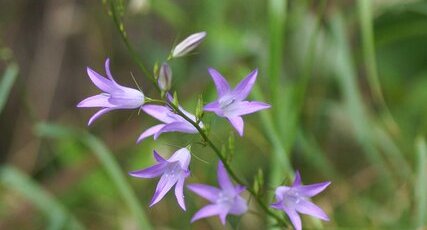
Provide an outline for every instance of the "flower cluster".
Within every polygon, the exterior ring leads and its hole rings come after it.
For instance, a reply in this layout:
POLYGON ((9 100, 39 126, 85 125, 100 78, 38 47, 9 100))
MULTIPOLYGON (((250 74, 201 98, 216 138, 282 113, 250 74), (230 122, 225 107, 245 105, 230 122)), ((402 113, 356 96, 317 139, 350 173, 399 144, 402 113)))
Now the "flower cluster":
MULTIPOLYGON (((242 215, 248 211, 247 201, 240 195, 247 190, 265 210, 267 214, 271 215, 267 205, 263 204, 257 193, 242 182, 234 173, 231 167, 217 147, 210 141, 199 111, 194 116, 179 105, 176 94, 172 97, 169 93, 172 87, 172 71, 167 61, 187 55, 199 45, 207 35, 204 31, 190 36, 176 46, 171 52, 168 58, 155 73, 154 81, 161 93, 161 99, 157 100, 146 97, 142 91, 120 85, 115 81, 110 71, 109 58, 105 63, 106 78, 90 68, 86 70, 91 81, 103 92, 97 95, 86 98, 76 106, 81 107, 98 107, 102 108, 89 119, 88 125, 92 124, 98 118, 109 111, 121 109, 137 109, 162 122, 147 129, 141 133, 137 140, 138 144, 151 135, 156 140, 162 133, 173 132, 192 134, 199 133, 219 157, 217 176, 219 187, 202 184, 192 184, 185 186, 191 191, 211 202, 195 213, 191 222, 212 216, 219 216, 221 223, 225 225, 227 215, 242 215), (233 179, 237 184, 232 183, 233 179)), ((208 71, 217 90, 217 99, 203 106, 199 110, 210 112, 227 120, 240 136, 244 136, 244 123, 242 116, 270 108, 269 104, 262 102, 246 100, 254 85, 258 74, 257 68, 251 72, 232 89, 225 78, 215 69, 209 67, 208 71)), ((151 201, 150 207, 160 202, 175 185, 175 196, 180 207, 185 211, 186 207, 184 196, 185 181, 190 175, 189 169, 191 157, 190 151, 188 147, 177 150, 167 160, 154 150, 153 154, 156 161, 155 165, 128 173, 132 176, 140 178, 160 178, 151 201)), ((276 202, 270 205, 271 208, 282 210, 288 215, 291 222, 297 230, 301 229, 301 220, 298 213, 307 214, 323 220, 328 220, 328 216, 319 207, 312 203, 309 199, 324 190, 331 182, 327 182, 309 185, 302 185, 300 174, 296 172, 295 180, 292 186, 279 186, 276 190, 276 202)))

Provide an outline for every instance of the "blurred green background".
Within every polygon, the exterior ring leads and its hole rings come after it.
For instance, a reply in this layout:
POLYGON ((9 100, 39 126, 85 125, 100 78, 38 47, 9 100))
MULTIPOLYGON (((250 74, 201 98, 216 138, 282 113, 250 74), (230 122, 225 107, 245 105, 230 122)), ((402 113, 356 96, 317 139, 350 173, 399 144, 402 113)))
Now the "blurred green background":
MULTIPOLYGON (((292 172, 299 169, 306 184, 329 180, 333 184, 313 201, 330 215, 331 221, 322 223, 304 215, 303 226, 308 229, 427 229, 427 149, 424 137, 427 131, 427 2, 407 0, 218 0, 131 0, 113 2, 131 45, 146 66, 150 68, 155 62, 164 60, 175 42, 194 32, 208 31, 207 38, 195 54, 172 62, 174 88, 179 93, 180 101, 187 110, 194 112, 198 95, 203 94, 205 101, 214 100, 216 93, 207 71, 208 66, 216 68, 235 84, 254 68, 259 68, 259 77, 250 98, 272 103, 273 109, 245 117, 245 137, 239 138, 225 120, 207 114, 206 121, 212 126, 211 137, 219 145, 227 143, 229 134, 234 135, 235 148, 232 163, 239 175, 251 183, 259 168, 264 170, 266 201, 270 201, 274 187, 292 182, 292 172)), ((98 93, 86 74, 87 65, 104 74, 103 61, 110 56, 112 72, 118 82, 135 88, 131 72, 147 95, 154 98, 159 96, 151 83, 143 74, 124 43, 111 16, 110 1, 61 0, 15 1, 2 0, 0 7, 0 229, 150 229, 223 229, 217 217, 202 220, 190 225, 191 215, 207 202, 186 191, 187 212, 182 212, 171 193, 153 208, 147 208, 157 180, 141 180, 127 176, 128 171, 146 167, 153 163, 152 149, 156 149, 165 156, 193 142, 192 175, 188 181, 216 184, 215 172, 217 159, 209 148, 199 145, 200 138, 196 135, 165 134, 155 142, 151 139, 135 145, 138 135, 157 121, 144 114, 133 111, 115 111, 104 116, 90 127, 85 126, 94 109, 77 109, 76 104, 86 97, 98 93)), ((273 226, 251 201, 251 212, 241 217, 230 217, 226 227, 230 229, 263 229, 273 226)))

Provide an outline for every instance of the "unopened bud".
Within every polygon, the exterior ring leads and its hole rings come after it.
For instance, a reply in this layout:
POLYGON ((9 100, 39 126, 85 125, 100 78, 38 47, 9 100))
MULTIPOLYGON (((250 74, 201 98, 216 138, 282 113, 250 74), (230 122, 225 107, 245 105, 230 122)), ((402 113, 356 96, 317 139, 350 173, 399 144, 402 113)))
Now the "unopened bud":
POLYGON ((167 91, 170 90, 171 86, 172 78, 172 72, 170 67, 165 61, 161 66, 159 71, 158 80, 158 84, 159 88, 163 91, 167 91))
POLYGON ((205 32, 200 32, 191 35, 185 39, 174 48, 172 52, 172 58, 180 57, 184 56, 193 50, 202 42, 205 37, 207 33, 205 32))

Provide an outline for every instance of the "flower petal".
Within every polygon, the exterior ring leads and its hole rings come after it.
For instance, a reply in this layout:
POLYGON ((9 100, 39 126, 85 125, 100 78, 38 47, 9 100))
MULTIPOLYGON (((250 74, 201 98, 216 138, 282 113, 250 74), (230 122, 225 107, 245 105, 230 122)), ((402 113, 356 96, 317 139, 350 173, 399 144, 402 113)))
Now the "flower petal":
POLYGON ((110 71, 110 61, 108 57, 105 62, 105 69, 107 76, 111 81, 114 85, 119 86, 112 76, 111 72, 110 71))
POLYGON ((198 195, 208 200, 213 203, 217 201, 218 195, 221 191, 221 190, 215 187, 207 185, 201 184, 189 184, 191 185, 187 185, 187 188, 198 195))
POLYGON ((236 100, 242 100, 246 98, 249 94, 256 80, 258 71, 256 68, 254 71, 253 71, 244 79, 236 86, 232 92, 233 95, 235 96, 236 100))
POLYGON ((140 91, 131 88, 120 86, 120 88, 116 89, 111 92, 111 96, 109 98, 109 102, 122 108, 130 109, 139 108, 143 105, 145 101, 144 94, 140 91))
POLYGON ((234 215, 241 215, 245 213, 248 209, 248 206, 246 200, 239 196, 237 197, 236 197, 234 202, 233 203, 229 212, 230 213, 234 215))
POLYGON ((244 127, 244 123, 242 118, 239 116, 235 116, 237 117, 227 117, 229 121, 239 134, 241 136, 243 136, 244 127))
POLYGON ((136 177, 143 178, 154 178, 159 176, 164 173, 165 168, 166 170, 167 164, 168 163, 161 163, 150 167, 140 170, 129 172, 129 175, 136 177))
POLYGON ((155 159, 156 159, 157 162, 165 162, 166 160, 161 156, 160 156, 156 150, 153 150, 153 154, 155 159))
POLYGON ((310 215, 323 220, 329 221, 329 218, 325 212, 319 207, 311 202, 307 200, 300 200, 300 201, 296 207, 295 207, 298 212, 305 214, 310 215))
POLYGON ((165 106, 153 105, 144 105, 143 107, 142 105, 142 110, 154 118, 161 121, 165 123, 170 123, 175 121, 174 117, 172 116, 171 115, 172 112, 166 107, 165 106))
POLYGON ((178 178, 176 177, 172 177, 172 178, 165 175, 163 175, 157 185, 156 190, 153 196, 150 206, 151 207, 161 200, 172 187, 177 181, 178 178))
POLYGON ((87 73, 93 83, 100 89, 105 92, 109 92, 108 93, 114 90, 115 88, 113 83, 109 80, 104 77, 90 68, 88 66, 87 68, 87 73))
POLYGON ((294 226, 295 230, 301 230, 302 228, 301 219, 298 213, 293 209, 291 209, 285 208, 284 210, 288 216, 294 226))
POLYGON ((103 109, 102 109, 97 112, 90 118, 88 122, 88 126, 89 126, 96 120, 101 116, 106 113, 116 109, 119 109, 117 108, 105 108, 103 109))
POLYGON ((217 172, 217 176, 218 182, 222 190, 229 191, 229 192, 234 193, 235 191, 235 189, 226 171, 222 162, 220 161, 219 160, 217 172))
POLYGON ((225 79, 219 72, 212 68, 209 68, 208 71, 212 78, 216 87, 218 95, 218 97, 221 97, 230 91, 230 87, 228 83, 225 79))
POLYGON ((214 112, 218 115, 222 114, 223 112, 218 102, 219 101, 215 101, 210 103, 209 103, 204 106, 203 110, 205 111, 214 112))
POLYGON ((204 207, 197 212, 196 213, 192 218, 191 221, 192 223, 197 220, 204 218, 221 214, 223 211, 222 207, 218 205, 211 204, 204 207))
POLYGON ((173 163, 171 162, 174 162, 179 161, 182 169, 188 169, 189 164, 191 159, 191 155, 188 149, 186 148, 182 148, 178 150, 166 161, 173 163))
POLYGON ((231 104, 225 109, 224 114, 227 116, 232 117, 245 115, 253 113, 262 110, 267 109, 271 107, 270 105, 262 102, 254 101, 239 101, 231 104))
POLYGON ((186 209, 184 199, 184 195, 183 191, 184 185, 185 177, 180 177, 182 178, 179 178, 177 183, 175 187, 175 195, 179 205, 185 211, 186 209))
POLYGON ((294 188, 302 195, 308 197, 312 197, 318 194, 323 191, 326 187, 330 185, 331 182, 327 181, 329 182, 318 183, 309 185, 301 185, 294 188))
POLYGON ((302 185, 301 176, 299 171, 297 171, 296 170, 295 175, 294 181, 292 187, 298 186, 302 185))
POLYGON ((154 139, 156 140, 162 133, 169 132, 173 132, 192 133, 197 133, 197 130, 189 123, 185 121, 186 122, 174 122, 167 124, 154 135, 154 139))
POLYGON ((138 137, 137 142, 138 143, 139 143, 146 138, 153 135, 159 131, 159 130, 165 126, 164 124, 158 124, 160 125, 156 125, 146 130, 138 137))
POLYGON ((94 96, 89 97, 81 101, 77 106, 78 107, 114 107, 114 105, 108 102, 109 95, 107 94, 102 93, 94 96))

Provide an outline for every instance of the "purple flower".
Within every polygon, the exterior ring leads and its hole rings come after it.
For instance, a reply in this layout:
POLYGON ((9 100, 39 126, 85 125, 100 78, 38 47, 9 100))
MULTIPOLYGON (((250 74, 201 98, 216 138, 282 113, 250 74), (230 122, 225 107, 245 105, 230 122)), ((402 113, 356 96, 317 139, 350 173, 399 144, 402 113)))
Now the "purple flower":
POLYGON ((218 181, 220 188, 213 187, 208 185, 198 184, 192 184, 187 186, 190 190, 202 197, 208 200, 212 203, 204 207, 197 212, 192 218, 191 222, 204 218, 212 216, 219 215, 221 222, 225 225, 226 218, 228 214, 238 215, 242 215, 247 211, 248 207, 246 202, 239 194, 245 190, 245 187, 241 185, 233 185, 228 176, 221 161, 219 162, 217 171, 218 181))
POLYGON ((94 96, 89 97, 80 102, 76 107, 101 107, 102 109, 93 115, 89 120, 88 125, 90 125, 97 119, 102 115, 110 111, 118 109, 134 109, 139 108, 143 105, 145 100, 144 95, 141 91, 135 89, 122 86, 117 83, 113 78, 110 71, 109 64, 109 59, 107 59, 105 63, 105 70, 108 78, 104 77, 88 67, 87 70, 88 75, 92 81, 98 88, 104 92, 94 96))
POLYGON ((206 105, 205 104, 204 110, 214 112, 219 116, 226 117, 235 129, 236 129, 240 136, 243 136, 244 124, 243 120, 241 116, 259 111, 265 109, 270 108, 270 105, 262 102, 252 101, 246 101, 244 100, 250 92, 256 80, 257 74, 257 70, 254 70, 233 89, 231 89, 228 83, 221 74, 214 69, 209 67, 209 72, 215 84, 217 90, 218 96, 217 100, 206 105))
POLYGON ((187 148, 183 148, 176 151, 170 158, 166 160, 163 158, 155 151, 153 153, 157 163, 156 165, 140 170, 135 171, 128 173, 132 176, 142 178, 154 178, 160 176, 161 177, 157 185, 156 190, 151 201, 150 207, 160 201, 172 187, 172 186, 176 184, 175 189, 175 195, 179 204, 183 210, 186 210, 184 199, 183 189, 185 178, 189 176, 190 172, 188 168, 190 163, 191 155, 187 148))
MULTIPOLYGON (((195 133, 199 132, 193 125, 177 114, 171 111, 169 107, 165 106, 155 105, 146 105, 142 107, 142 110, 151 116, 159 120, 165 124, 159 124, 152 127, 143 132, 139 137, 137 141, 138 143, 149 136, 154 135, 155 141, 162 133, 169 132, 195 133)), ((195 116, 189 113, 180 107, 178 108, 188 117, 194 121, 196 121, 195 116)), ((200 126, 203 127, 203 123, 199 123, 200 126)), ((170 97, 169 100, 173 100, 170 97)))
POLYGON ((310 215, 323 220, 329 221, 329 218, 325 212, 320 208, 316 205, 312 203, 309 199, 323 191, 331 182, 327 182, 319 183, 308 185, 302 185, 300 174, 297 170, 296 174, 295 179, 291 187, 284 186, 280 186, 276 189, 275 193, 277 202, 270 206, 276 209, 283 210, 289 217, 296 230, 301 230, 302 226, 301 222, 301 218, 297 212, 304 214, 310 215))

